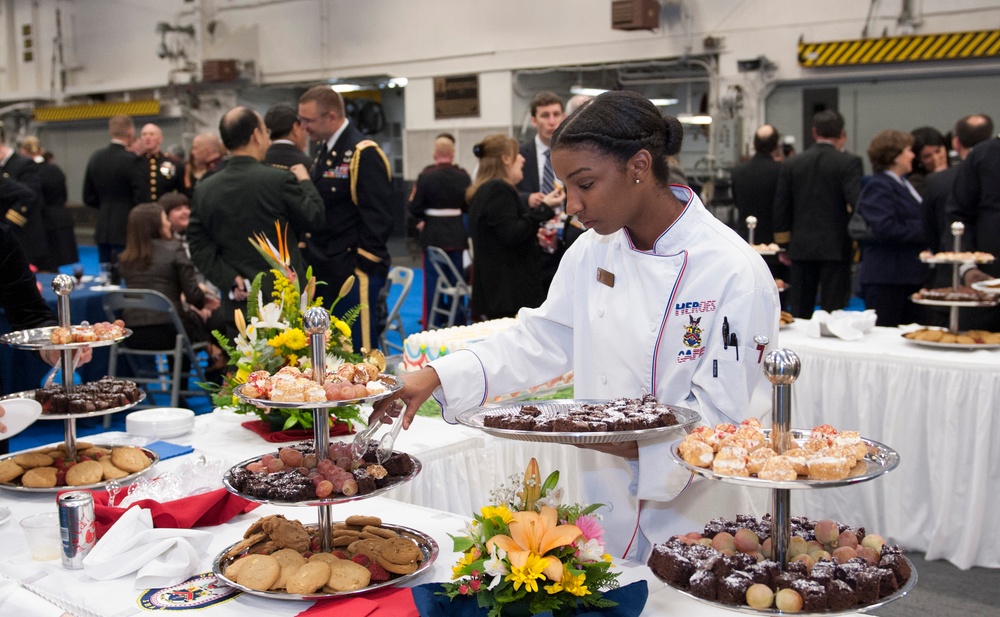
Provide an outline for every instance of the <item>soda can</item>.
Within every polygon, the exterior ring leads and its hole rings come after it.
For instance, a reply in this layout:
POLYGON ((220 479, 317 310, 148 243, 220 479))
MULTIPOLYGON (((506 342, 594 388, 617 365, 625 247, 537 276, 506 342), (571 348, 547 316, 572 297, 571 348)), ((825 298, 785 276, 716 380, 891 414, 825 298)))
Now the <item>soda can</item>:
POLYGON ((82 569, 84 557, 88 554, 96 542, 96 520, 93 495, 86 491, 70 491, 58 496, 57 501, 61 535, 62 549, 61 557, 63 566, 68 569, 82 569))

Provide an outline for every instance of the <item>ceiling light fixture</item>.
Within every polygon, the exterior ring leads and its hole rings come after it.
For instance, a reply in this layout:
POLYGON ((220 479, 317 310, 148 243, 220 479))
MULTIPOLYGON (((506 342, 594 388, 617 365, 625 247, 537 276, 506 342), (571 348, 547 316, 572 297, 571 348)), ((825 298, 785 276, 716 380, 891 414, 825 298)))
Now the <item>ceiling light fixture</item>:
POLYGON ((650 100, 655 106, 660 107, 669 106, 677 104, 679 100, 675 98, 652 98, 648 100, 650 100))
POLYGON ((593 88, 584 87, 579 85, 575 85, 570 87, 570 93, 576 95, 597 96, 604 93, 608 91, 607 89, 593 88))
POLYGON ((349 83, 335 83, 330 86, 332 90, 340 93, 357 91, 362 89, 361 85, 349 83))
POLYGON ((677 119, 681 124, 698 125, 707 125, 712 124, 713 118, 709 115, 694 115, 687 113, 677 114, 677 119))

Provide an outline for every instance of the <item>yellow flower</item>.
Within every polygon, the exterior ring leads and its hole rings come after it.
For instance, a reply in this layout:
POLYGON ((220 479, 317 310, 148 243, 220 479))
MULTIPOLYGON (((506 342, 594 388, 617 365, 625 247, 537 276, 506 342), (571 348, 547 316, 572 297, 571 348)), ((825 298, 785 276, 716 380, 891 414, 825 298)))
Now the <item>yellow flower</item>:
POLYGON ((505 525, 509 525, 513 519, 513 515, 507 506, 502 505, 500 506, 484 506, 481 510, 481 514, 484 519, 500 519, 505 525))
POLYGON ((480 551, 474 547, 461 556, 463 557, 453 566, 452 576, 453 580, 457 579, 463 576, 465 574, 461 571, 470 564, 474 563, 480 556, 480 551))
POLYGON ((582 597, 591 593, 585 584, 585 572, 575 576, 567 571, 565 571, 562 580, 562 585, 565 590, 573 595, 582 597))
POLYGON ((544 572, 547 568, 546 564, 546 560, 534 554, 529 554, 521 566, 514 566, 512 561, 511 573, 505 577, 505 580, 513 582, 515 591, 519 590, 520 586, 524 584, 527 592, 534 592, 538 591, 538 585, 537 580, 546 578, 544 572))
POLYGON ((306 336, 302 330, 296 328, 283 331, 269 339, 268 344, 272 347, 276 348, 285 347, 291 350, 299 350, 305 347, 307 343, 306 336))
POLYGON ((234 380, 237 384, 241 384, 245 383, 248 376, 250 372, 249 368, 245 366, 240 366, 235 376, 234 380))
POLYGON ((510 535, 497 535, 487 541, 486 546, 489 551, 494 544, 507 552, 512 568, 525 568, 528 563, 538 559, 543 565, 545 576, 552 581, 561 581, 563 574, 563 565, 555 556, 544 556, 552 549, 570 545, 581 535, 580 529, 574 525, 558 524, 558 511, 550 506, 542 506, 540 512, 530 511, 514 512, 509 527, 510 535))
POLYGON ((351 337, 351 331, 349 326, 343 321, 335 317, 331 317, 331 322, 332 326, 339 330, 342 335, 349 338, 351 337))

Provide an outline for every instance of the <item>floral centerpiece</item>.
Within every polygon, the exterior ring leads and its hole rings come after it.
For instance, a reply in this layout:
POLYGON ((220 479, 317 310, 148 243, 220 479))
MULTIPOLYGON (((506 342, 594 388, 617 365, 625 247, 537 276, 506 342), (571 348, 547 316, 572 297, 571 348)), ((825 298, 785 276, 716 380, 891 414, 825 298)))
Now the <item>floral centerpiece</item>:
MULTIPOLYGON (((212 334, 229 356, 229 364, 235 367, 225 378, 221 385, 205 384, 212 392, 212 404, 243 414, 253 414, 268 422, 275 431, 296 428, 311 429, 313 420, 311 410, 290 408, 264 409, 241 401, 233 392, 254 371, 263 370, 273 374, 283 366, 298 366, 301 370, 310 366, 309 337, 303 329, 302 318, 307 309, 323 305, 323 298, 315 294, 319 284, 308 268, 304 287, 291 264, 287 241, 287 227, 283 232, 280 223, 276 223, 278 244, 276 248, 264 234, 257 234, 249 240, 271 267, 268 273, 259 273, 254 277, 248 297, 246 317, 240 309, 235 312, 236 325, 239 333, 233 342, 216 329, 212 334), (271 297, 265 301, 262 287, 267 274, 273 278, 271 297)), ((351 327, 359 314, 360 306, 355 306, 341 319, 331 315, 331 327, 326 336, 326 365, 328 369, 344 362, 358 362, 370 358, 373 364, 384 366, 384 359, 379 363, 377 356, 381 354, 376 350, 366 358, 352 351, 351 327)), ((341 420, 353 421, 362 419, 357 406, 331 408, 331 417, 341 420)), ((343 285, 330 310, 349 292, 354 283, 353 275, 343 285)))
POLYGON ((464 554, 453 568, 453 581, 444 584, 442 593, 455 601, 464 597, 474 598, 480 607, 488 610, 488 617, 503 617, 515 614, 536 614, 550 610, 554 615, 571 614, 577 610, 610 608, 618 604, 602 596, 602 590, 618 589, 618 572, 610 572, 611 556, 605 552, 599 515, 594 514, 601 505, 561 504, 562 489, 557 489, 559 471, 553 472, 542 482, 536 460, 532 458, 523 478, 511 477, 509 486, 503 485, 491 493, 491 504, 483 507, 461 536, 452 536, 455 551, 464 554))

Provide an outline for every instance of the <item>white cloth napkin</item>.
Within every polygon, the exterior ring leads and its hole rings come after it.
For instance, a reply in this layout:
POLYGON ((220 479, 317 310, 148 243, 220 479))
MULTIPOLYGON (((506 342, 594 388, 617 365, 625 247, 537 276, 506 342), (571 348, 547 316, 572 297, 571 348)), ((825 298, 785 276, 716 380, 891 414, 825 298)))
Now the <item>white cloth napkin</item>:
POLYGON ((168 528, 158 529, 153 527, 151 511, 134 506, 127 510, 97 543, 83 561, 84 573, 97 580, 110 580, 136 572, 135 588, 139 589, 160 588, 177 584, 197 573, 200 560, 206 553, 213 537, 211 533, 197 530, 168 528))
POLYGON ((838 310, 829 313, 823 310, 816 310, 810 320, 805 323, 805 331, 807 335, 816 338, 823 336, 834 337, 851 341, 860 339, 874 327, 877 319, 875 311, 869 309, 862 312, 838 310))

